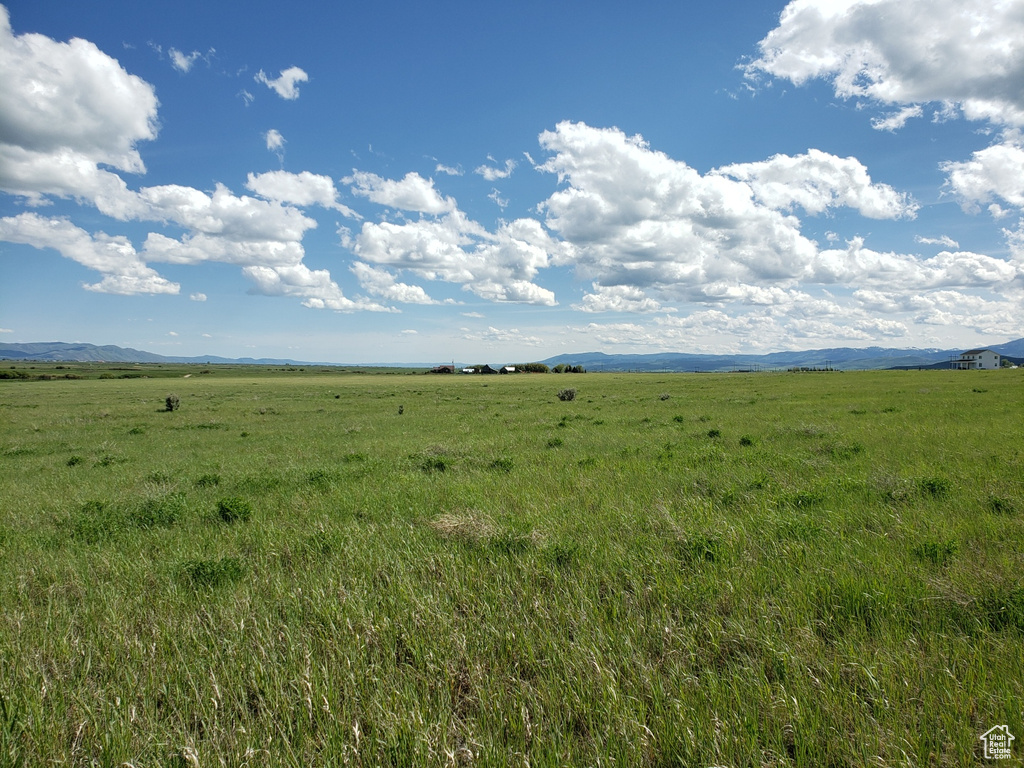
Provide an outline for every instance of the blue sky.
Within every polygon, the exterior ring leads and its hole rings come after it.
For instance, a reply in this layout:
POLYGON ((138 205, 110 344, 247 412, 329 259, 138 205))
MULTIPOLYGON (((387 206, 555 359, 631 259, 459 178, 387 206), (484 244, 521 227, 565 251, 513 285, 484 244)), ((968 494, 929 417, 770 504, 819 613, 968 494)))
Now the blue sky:
POLYGON ((0 298, 0 340, 112 343, 173 355, 267 356, 330 362, 515 362, 570 352, 764 352, 837 346, 958 347, 992 344, 1024 336, 1024 1, 914 0, 681 3, 298 3, 86 2, 8 2, 0 13, 0 298))

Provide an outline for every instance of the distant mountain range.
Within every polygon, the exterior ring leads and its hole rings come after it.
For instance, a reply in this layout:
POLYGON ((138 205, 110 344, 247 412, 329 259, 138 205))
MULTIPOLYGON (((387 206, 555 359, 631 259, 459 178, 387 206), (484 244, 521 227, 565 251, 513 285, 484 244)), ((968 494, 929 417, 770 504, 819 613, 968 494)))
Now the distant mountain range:
MULTIPOLYGON (((794 368, 832 368, 840 370, 860 370, 906 368, 946 368, 951 358, 959 355, 963 349, 901 349, 871 347, 862 349, 838 348, 773 353, 760 355, 715 355, 672 353, 637 354, 608 354, 597 352, 561 355, 538 361, 500 361, 501 364, 521 362, 541 362, 551 366, 560 364, 581 365, 589 371, 704 372, 746 370, 770 370, 794 368)), ((215 356, 175 357, 110 345, 102 346, 82 343, 44 342, 42 343, 0 344, 0 359, 19 361, 141 363, 289 365, 354 365, 338 363, 312 362, 267 358, 226 358, 215 356)), ((1024 338, 986 347, 1018 363, 1024 359, 1024 338)), ((426 363, 392 363, 396 367, 431 367, 426 363)))

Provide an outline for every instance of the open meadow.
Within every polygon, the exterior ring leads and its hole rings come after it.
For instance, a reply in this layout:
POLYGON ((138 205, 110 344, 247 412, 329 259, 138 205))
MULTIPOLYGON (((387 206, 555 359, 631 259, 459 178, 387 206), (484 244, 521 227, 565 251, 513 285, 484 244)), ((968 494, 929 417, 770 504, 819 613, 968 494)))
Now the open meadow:
POLYGON ((1016 736, 1015 759, 1024 748, 1024 370, 829 373, 447 376, 405 372, 141 366, 139 374, 39 365, 27 373, 85 378, 0 381, 0 765, 199 766, 969 766, 983 762, 981 734, 1003 724, 1016 736))

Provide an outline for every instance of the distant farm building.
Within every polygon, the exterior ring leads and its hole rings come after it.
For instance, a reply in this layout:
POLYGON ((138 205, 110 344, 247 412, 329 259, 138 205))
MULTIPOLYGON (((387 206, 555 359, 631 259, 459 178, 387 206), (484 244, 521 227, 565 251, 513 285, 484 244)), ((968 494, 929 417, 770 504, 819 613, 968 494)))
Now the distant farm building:
POLYGON ((454 365, 441 365, 436 367, 432 368, 430 372, 436 374, 455 374, 455 369, 454 365))
POLYGON ((958 358, 954 358, 951 363, 952 369, 967 370, 995 370, 1000 368, 1001 364, 1001 359, 999 354, 989 349, 972 349, 961 354, 958 358))

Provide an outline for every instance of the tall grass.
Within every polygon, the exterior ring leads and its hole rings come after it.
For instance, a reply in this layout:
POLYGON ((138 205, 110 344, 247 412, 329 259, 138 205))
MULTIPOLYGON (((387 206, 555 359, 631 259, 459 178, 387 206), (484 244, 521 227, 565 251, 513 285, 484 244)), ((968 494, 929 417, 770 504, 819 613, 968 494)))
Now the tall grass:
POLYGON ((1024 682, 1024 463, 1020 446, 1024 392, 1018 372, 894 372, 800 375, 587 375, 570 402, 555 399, 550 376, 463 377, 226 371, 175 381, 181 407, 165 412, 167 382, 157 379, 0 382, 0 765, 203 765, 974 765, 981 759, 979 734, 1000 723, 1020 735, 1024 682))

